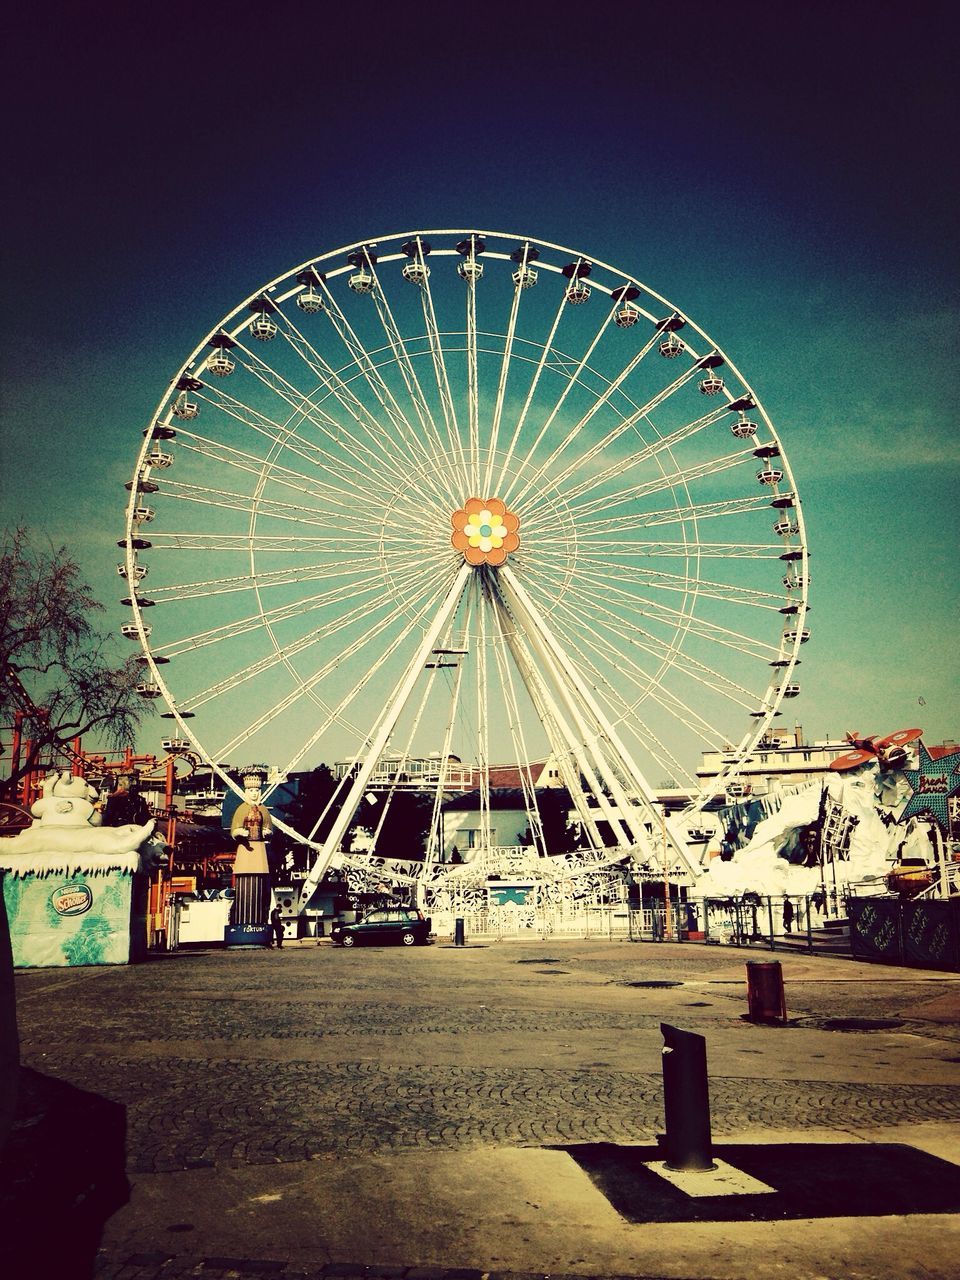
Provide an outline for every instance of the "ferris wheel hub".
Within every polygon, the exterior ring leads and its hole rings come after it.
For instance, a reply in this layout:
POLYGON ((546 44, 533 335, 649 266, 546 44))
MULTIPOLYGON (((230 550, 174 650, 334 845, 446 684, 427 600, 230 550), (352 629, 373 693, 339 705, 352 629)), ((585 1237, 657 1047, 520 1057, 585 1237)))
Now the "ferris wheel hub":
POLYGON ((450 539, 454 548, 462 553, 466 562, 476 567, 485 564, 497 566, 505 562, 509 553, 517 550, 521 542, 517 532, 521 521, 516 514, 508 510, 503 501, 497 498, 481 499, 472 497, 450 516, 454 531, 450 539))

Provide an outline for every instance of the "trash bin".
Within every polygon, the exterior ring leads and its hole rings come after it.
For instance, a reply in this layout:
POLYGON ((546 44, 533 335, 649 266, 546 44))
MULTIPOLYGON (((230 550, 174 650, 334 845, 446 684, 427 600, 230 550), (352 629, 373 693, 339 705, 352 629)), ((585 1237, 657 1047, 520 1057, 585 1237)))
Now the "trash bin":
POLYGON ((465 923, 463 918, 456 918, 454 922, 454 945, 461 948, 465 943, 465 923))
POLYGON ((781 963, 777 961, 765 962, 751 961, 746 964, 747 978, 748 1016, 752 1022, 785 1022, 787 1016, 781 963))

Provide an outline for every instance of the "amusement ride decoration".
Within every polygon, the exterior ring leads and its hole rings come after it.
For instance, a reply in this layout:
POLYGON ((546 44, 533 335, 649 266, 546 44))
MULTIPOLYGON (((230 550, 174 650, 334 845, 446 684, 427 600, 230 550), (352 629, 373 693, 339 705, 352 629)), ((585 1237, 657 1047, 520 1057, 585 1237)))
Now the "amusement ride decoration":
MULTIPOLYGON (((529 761, 552 760, 577 817, 583 850, 565 861, 565 875, 628 859, 661 865, 660 817, 654 791, 666 778, 697 793, 694 765, 703 749, 724 751, 724 774, 695 795, 686 822, 731 778, 799 686, 793 679, 807 631, 808 558, 799 497, 781 442, 750 384, 710 337, 685 314, 627 272, 558 245, 491 231, 423 231, 360 242, 317 256, 257 289, 214 326, 176 371, 145 432, 130 481, 123 549, 132 619, 121 629, 142 647, 142 697, 163 701, 165 713, 233 788, 224 763, 255 754, 288 772, 348 761, 322 841, 315 826, 294 833, 316 853, 305 894, 335 859, 384 753, 405 761, 437 755, 435 818, 448 791, 448 764, 468 767, 479 798, 473 861, 506 866, 525 862, 515 849, 500 853, 489 797, 492 765, 519 761, 532 857, 547 861, 529 761)), ((410 862, 400 879, 451 874, 433 837, 423 863, 410 862)), ((670 827, 670 861, 686 859, 685 843, 670 827)), ((405 858, 405 850, 374 848, 368 858, 405 858)))
POLYGON ((920 741, 918 768, 904 770, 904 776, 914 791, 899 817, 899 821, 904 824, 910 817, 931 814, 943 832, 948 833, 950 828, 949 800, 960 795, 960 750, 933 759, 924 744, 920 741))

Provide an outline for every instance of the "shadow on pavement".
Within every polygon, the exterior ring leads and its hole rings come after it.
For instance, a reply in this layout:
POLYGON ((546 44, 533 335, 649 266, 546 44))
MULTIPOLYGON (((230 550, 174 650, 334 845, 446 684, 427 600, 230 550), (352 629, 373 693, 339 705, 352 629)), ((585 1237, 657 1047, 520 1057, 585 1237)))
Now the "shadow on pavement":
POLYGON ((772 1188, 769 1193, 691 1197, 673 1186, 647 1166, 664 1158, 657 1146, 637 1147, 600 1143, 555 1148, 567 1152, 622 1217, 631 1222, 764 1221, 801 1218, 868 1217, 922 1213, 960 1213, 960 1167, 903 1144, 809 1144, 799 1143, 760 1145, 714 1144, 713 1155, 772 1188))
POLYGON ((85 1280, 93 1274, 94 1260, 106 1220, 130 1198, 126 1173, 126 1114, 124 1106, 24 1067, 20 1074, 17 1112, 7 1144, 0 1155, 0 1221, 3 1225, 4 1261, 10 1275, 59 1276, 85 1280))

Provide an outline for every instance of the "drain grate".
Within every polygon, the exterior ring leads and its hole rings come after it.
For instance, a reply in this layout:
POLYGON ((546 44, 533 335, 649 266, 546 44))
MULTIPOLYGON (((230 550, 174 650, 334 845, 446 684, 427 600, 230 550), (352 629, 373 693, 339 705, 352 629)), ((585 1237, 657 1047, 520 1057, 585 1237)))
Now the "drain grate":
POLYGON ((623 985, 633 988, 643 988, 652 989, 673 988, 684 985, 680 981, 664 980, 647 980, 641 981, 628 982, 623 985))
POLYGON ((820 1024, 823 1029, 842 1031, 865 1031, 898 1029, 904 1025, 902 1020, 848 1017, 823 1020, 820 1024))

